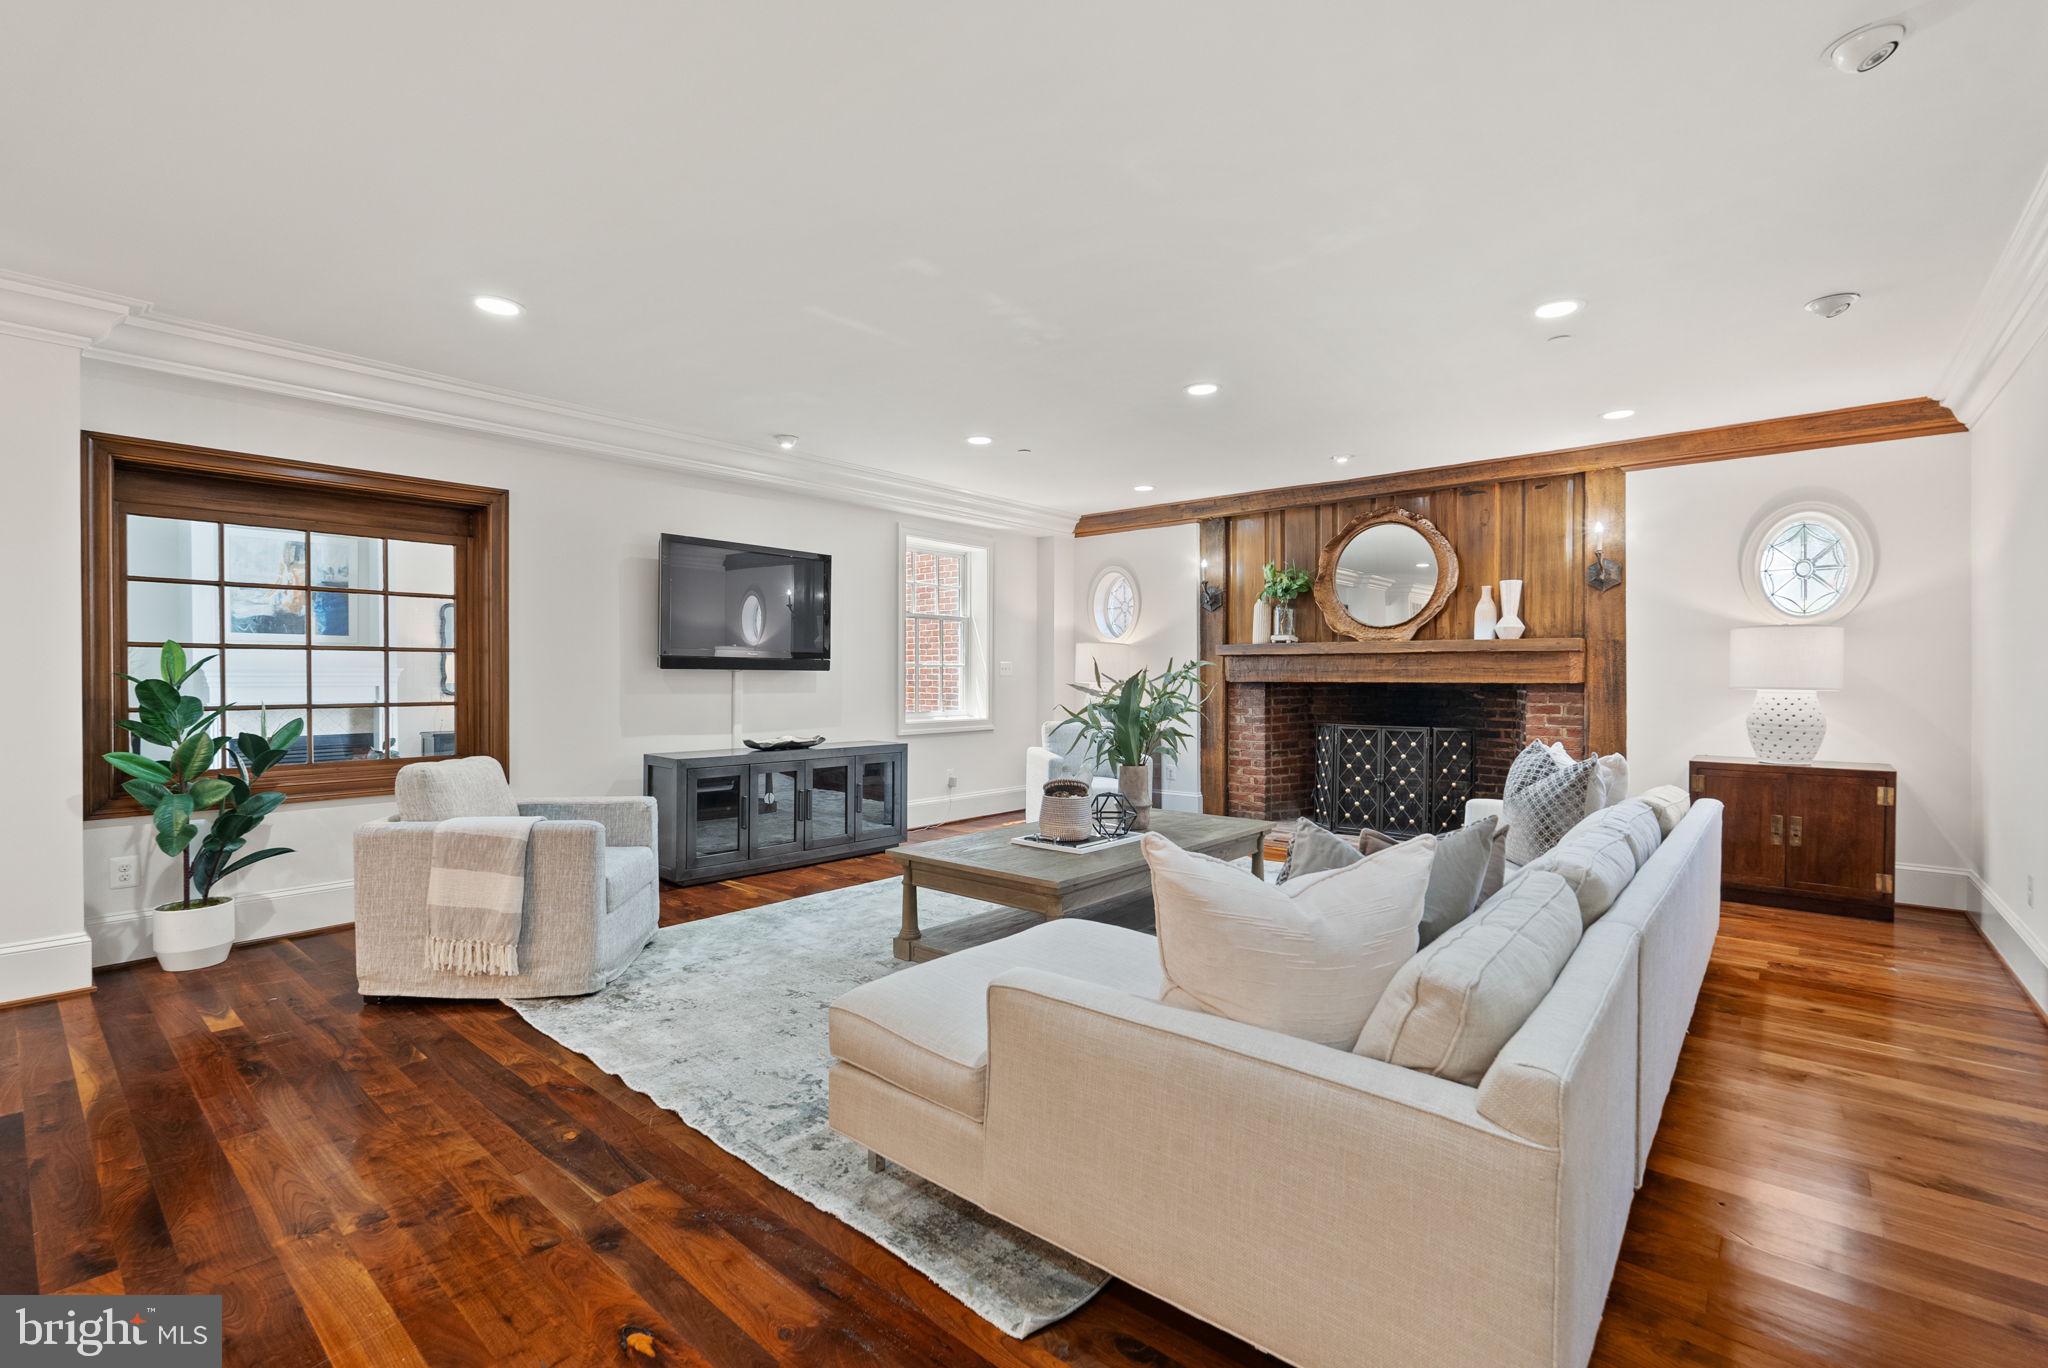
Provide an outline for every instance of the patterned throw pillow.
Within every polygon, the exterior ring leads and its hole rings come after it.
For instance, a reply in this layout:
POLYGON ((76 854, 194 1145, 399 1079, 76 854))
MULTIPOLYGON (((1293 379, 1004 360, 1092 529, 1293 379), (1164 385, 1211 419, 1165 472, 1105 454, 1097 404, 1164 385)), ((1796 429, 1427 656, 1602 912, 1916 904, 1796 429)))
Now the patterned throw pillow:
POLYGON ((1506 861, 1524 866, 1550 849, 1584 817, 1588 787, 1596 780, 1598 760, 1594 756, 1567 766, 1560 763, 1546 747, 1533 742, 1518 755, 1510 770, 1506 787, 1504 813, 1508 823, 1506 861))

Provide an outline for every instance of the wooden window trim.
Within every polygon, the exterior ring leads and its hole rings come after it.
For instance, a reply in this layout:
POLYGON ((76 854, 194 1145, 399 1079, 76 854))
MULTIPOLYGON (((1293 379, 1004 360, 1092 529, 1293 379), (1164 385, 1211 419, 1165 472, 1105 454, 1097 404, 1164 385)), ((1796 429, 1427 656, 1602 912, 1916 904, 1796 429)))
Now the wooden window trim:
MULTIPOLYGON (((116 675, 126 667, 125 566, 119 563, 120 519, 129 513, 190 518, 203 506, 206 521, 313 519, 324 526, 379 536, 453 541, 457 547, 456 754, 493 756, 509 769, 508 493, 498 489, 99 433, 82 433, 84 669, 84 813, 86 820, 141 815, 144 809, 120 790, 118 775, 101 757, 127 744, 113 724, 126 699, 116 675)), ((389 795, 405 759, 326 761, 272 769, 264 784, 303 801, 389 795)))

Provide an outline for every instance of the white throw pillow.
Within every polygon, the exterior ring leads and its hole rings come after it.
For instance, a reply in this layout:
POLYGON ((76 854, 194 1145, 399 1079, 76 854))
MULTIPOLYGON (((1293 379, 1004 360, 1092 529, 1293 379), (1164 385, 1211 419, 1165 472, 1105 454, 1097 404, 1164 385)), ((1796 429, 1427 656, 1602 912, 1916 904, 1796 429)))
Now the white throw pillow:
POLYGON ((1631 799, 1586 817, 1546 852, 1524 866, 1524 873, 1550 870, 1563 877, 1577 899, 1584 925, 1589 926, 1608 910, 1661 842, 1662 834, 1654 811, 1644 800, 1631 799))
POLYGON ((1420 836, 1346 867, 1297 877, 1283 886, 1271 886, 1232 864, 1182 850, 1157 833, 1146 835, 1141 846, 1151 870, 1158 942, 1165 981, 1161 1001, 1348 1050, 1389 981, 1414 952, 1434 855, 1435 838, 1420 836))
POLYGON ((1690 802, 1689 796, 1683 788, 1675 785, 1660 785, 1647 790, 1640 796, 1656 814, 1662 835, 1668 836, 1689 810, 1690 802))
POLYGON ((1498 1054, 1546 996, 1578 944, 1583 927, 1577 901, 1563 879, 1551 871, 1521 873, 1482 908, 1404 964, 1374 1007, 1353 1052, 1476 1087, 1498 1054))

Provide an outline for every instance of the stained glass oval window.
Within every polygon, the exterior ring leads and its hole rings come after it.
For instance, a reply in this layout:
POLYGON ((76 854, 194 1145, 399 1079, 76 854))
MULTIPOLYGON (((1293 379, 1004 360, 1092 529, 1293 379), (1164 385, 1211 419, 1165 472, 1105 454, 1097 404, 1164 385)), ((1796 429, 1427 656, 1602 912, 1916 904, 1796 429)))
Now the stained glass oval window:
POLYGON ((1137 584, 1133 576, 1124 568, 1112 566, 1103 570, 1097 577, 1092 597, 1093 613, 1098 631, 1105 640, 1116 641, 1128 637, 1135 628, 1140 606, 1137 584))
POLYGON ((1830 620, 1852 609, 1868 584, 1870 552, 1858 526, 1848 515, 1807 505, 1785 510, 1758 527, 1751 539, 1747 568, 1752 592, 1766 608, 1788 619, 1807 622, 1830 620))

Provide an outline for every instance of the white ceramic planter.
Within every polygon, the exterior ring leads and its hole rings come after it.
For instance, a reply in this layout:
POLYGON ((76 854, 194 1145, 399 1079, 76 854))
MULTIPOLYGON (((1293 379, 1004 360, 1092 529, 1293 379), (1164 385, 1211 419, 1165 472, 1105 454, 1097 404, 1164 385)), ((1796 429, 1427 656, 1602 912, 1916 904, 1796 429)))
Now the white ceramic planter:
POLYGON ((225 961, 234 942, 236 927, 235 900, 224 896, 201 906, 186 908, 159 907, 152 912, 152 945, 160 964, 166 971, 181 972, 213 966, 225 961))

